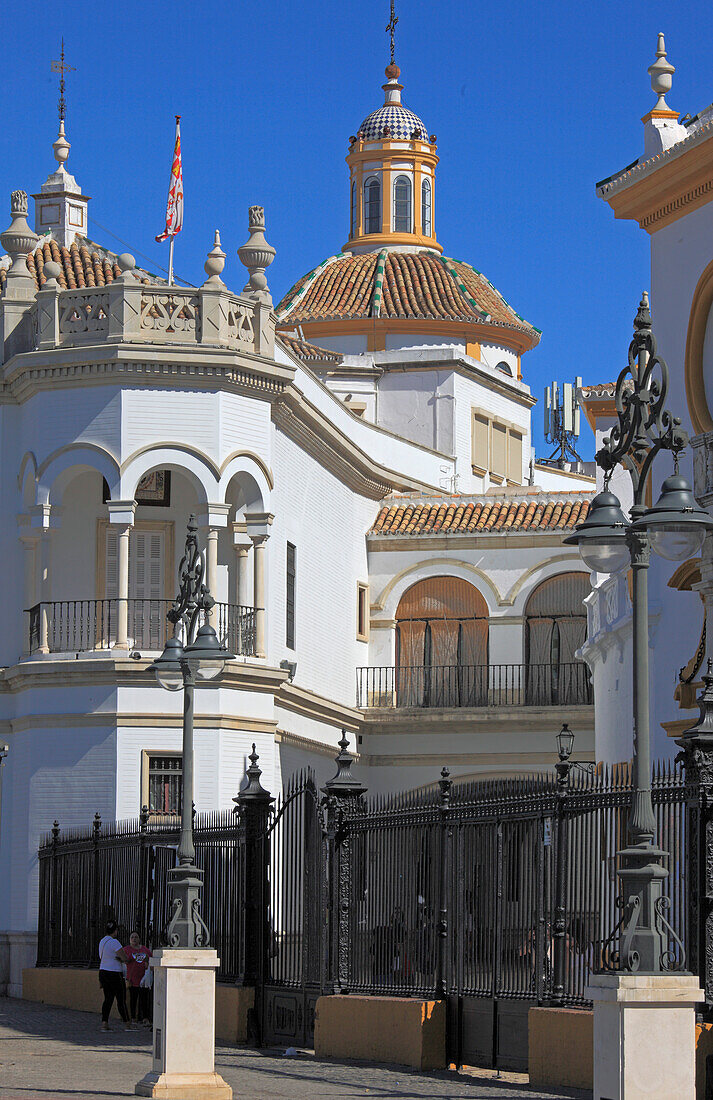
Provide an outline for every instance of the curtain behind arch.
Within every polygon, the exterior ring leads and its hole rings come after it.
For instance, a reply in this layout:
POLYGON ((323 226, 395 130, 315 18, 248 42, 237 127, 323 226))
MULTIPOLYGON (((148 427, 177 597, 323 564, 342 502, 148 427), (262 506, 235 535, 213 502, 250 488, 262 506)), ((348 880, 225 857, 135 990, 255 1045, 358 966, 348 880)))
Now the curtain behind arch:
POLYGON ((526 700, 531 706, 588 702, 588 673, 585 665, 575 660, 575 654, 586 639, 586 613, 582 602, 591 590, 588 576, 580 571, 555 576, 544 581, 533 591, 526 605, 526 654, 527 666, 526 700), (552 656, 555 623, 559 634, 559 660, 553 663, 552 656))
POLYGON ((487 700, 488 628, 488 609, 482 594, 467 581, 454 577, 434 577, 418 582, 404 593, 397 610, 397 698, 399 706, 457 706, 480 705, 487 700))

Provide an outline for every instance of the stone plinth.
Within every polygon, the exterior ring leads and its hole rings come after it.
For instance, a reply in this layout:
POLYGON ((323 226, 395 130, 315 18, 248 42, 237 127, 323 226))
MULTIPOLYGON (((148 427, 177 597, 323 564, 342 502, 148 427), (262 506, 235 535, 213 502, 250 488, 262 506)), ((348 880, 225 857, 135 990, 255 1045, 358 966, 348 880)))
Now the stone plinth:
POLYGON ((695 1096, 695 1005, 704 999, 698 977, 684 974, 644 975, 625 973, 593 974, 586 995, 594 1001, 594 1100, 692 1100, 695 1096))
POLYGON ((151 961, 154 977, 153 1065, 151 1071, 136 1085, 135 1094, 174 1100, 232 1100, 232 1089, 214 1070, 215 1007, 215 975, 219 962, 216 951, 212 949, 163 949, 155 952, 151 961))
POLYGON ((446 1002, 413 998, 350 995, 320 996, 316 1005, 314 1041, 316 1057, 400 1063, 421 1070, 446 1068, 446 1002))

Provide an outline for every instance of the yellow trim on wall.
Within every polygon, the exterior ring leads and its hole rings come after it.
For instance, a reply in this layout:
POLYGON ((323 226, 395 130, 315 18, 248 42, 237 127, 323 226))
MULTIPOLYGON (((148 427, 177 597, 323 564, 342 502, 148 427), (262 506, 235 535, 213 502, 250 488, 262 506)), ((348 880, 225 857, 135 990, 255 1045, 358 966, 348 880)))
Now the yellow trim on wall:
POLYGON ((703 368, 703 352, 709 314, 713 303, 713 261, 710 262, 701 275, 693 295, 687 332, 684 375, 686 396, 690 416, 696 435, 713 430, 713 422, 706 395, 703 368))

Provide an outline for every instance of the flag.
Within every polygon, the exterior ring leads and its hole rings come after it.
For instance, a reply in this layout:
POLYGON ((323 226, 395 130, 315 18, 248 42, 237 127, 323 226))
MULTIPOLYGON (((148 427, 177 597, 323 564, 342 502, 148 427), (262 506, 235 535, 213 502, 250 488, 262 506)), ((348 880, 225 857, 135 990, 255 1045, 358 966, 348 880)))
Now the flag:
POLYGON ((183 187, 180 134, 180 116, 176 116, 176 130, 174 154, 171 172, 171 176, 167 203, 165 232, 155 238, 158 243, 178 233, 182 229, 183 219, 183 187))

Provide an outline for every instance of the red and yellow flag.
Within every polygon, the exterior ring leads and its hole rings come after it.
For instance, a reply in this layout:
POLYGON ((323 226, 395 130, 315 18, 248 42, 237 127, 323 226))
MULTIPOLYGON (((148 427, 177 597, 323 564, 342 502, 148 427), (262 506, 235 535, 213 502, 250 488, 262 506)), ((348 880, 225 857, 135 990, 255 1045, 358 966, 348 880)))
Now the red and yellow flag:
POLYGON ((167 203, 165 232, 155 238, 157 242, 161 242, 169 237, 173 237, 182 229, 183 221, 183 188, 180 131, 180 116, 176 116, 176 130, 174 154, 171 172, 171 176, 167 203))

